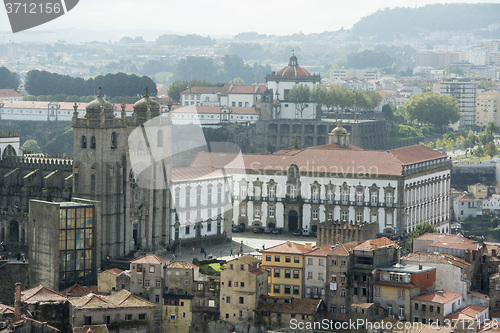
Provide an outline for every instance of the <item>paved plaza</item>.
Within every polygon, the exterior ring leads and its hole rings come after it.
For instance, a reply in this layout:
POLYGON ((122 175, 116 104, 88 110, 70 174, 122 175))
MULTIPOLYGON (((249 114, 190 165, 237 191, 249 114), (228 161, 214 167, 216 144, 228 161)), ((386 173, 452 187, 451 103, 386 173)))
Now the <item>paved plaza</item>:
MULTIPOLYGON (((267 248, 286 242, 288 240, 301 244, 310 243, 314 246, 316 243, 316 237, 307 237, 295 236, 290 233, 286 233, 278 235, 272 234, 255 234, 251 232, 244 232, 242 233, 233 233, 233 237, 231 242, 226 242, 215 245, 208 245, 204 247, 208 258, 210 254, 217 259, 229 260, 235 258, 238 254, 238 249, 243 248, 243 254, 260 255, 258 250, 262 250, 263 246, 267 248), (231 250, 233 251, 233 255, 231 255, 231 250)), ((194 248, 191 246, 181 246, 180 251, 176 248, 175 259, 178 260, 182 260, 191 261, 195 258, 202 260, 206 259, 204 253, 201 253, 201 247, 194 248)), ((172 260, 174 254, 170 252, 162 253, 160 255, 172 260)))

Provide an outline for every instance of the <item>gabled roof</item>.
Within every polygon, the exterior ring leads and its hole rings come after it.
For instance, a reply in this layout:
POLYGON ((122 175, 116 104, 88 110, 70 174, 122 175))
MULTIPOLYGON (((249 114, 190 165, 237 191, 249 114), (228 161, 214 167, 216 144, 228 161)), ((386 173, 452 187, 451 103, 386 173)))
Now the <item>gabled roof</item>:
POLYGON ((22 97, 22 94, 19 93, 12 89, 0 89, 0 99, 1 101, 2 97, 22 97))
POLYGON ((9 305, 0 304, 0 314, 4 315, 5 314, 14 314, 15 310, 14 307, 8 306, 9 305))
POLYGON ((91 286, 85 287, 87 286, 81 286, 77 284, 75 284, 67 288, 60 292, 64 295, 72 297, 80 297, 86 295, 90 293, 96 293, 97 291, 97 286, 91 286))
POLYGON ((172 171, 172 178, 173 182, 191 181, 196 180, 214 179, 228 177, 220 169, 216 169, 210 166, 208 167, 195 167, 173 168, 172 171))
POLYGON ((118 275, 120 274, 124 271, 118 268, 111 268, 113 269, 109 269, 103 272, 113 273, 111 274, 118 275))
POLYGON ((335 245, 330 244, 326 244, 320 247, 317 247, 310 251, 305 254, 307 256, 313 256, 322 257, 326 257, 328 253, 333 249, 331 248, 335 245))
POLYGON ((166 269, 189 269, 189 270, 199 267, 187 261, 171 261, 166 267, 166 269))
POLYGON ((478 244, 474 244, 458 243, 437 242, 436 242, 429 245, 427 246, 430 247, 442 248, 451 249, 455 249, 467 251, 467 250, 472 251, 476 251, 480 249, 482 245, 478 244))
POLYGON ((228 263, 230 262, 237 261, 241 261, 246 264, 249 265, 253 265, 260 262, 258 259, 248 254, 246 255, 229 260, 228 263))
POLYGON ((158 256, 155 254, 148 254, 131 261, 131 263, 136 264, 155 264, 168 263, 169 261, 168 259, 158 256))
POLYGON ((426 233, 416 238, 416 240, 430 240, 436 242, 456 243, 460 243, 471 244, 475 243, 474 241, 464 237, 460 235, 453 235, 437 233, 426 233))
POLYGON ((461 258, 456 257, 450 254, 445 253, 423 252, 416 252, 410 253, 400 259, 403 261, 412 261, 424 263, 429 263, 446 264, 455 266, 464 269, 468 268, 472 265, 461 258))
POLYGON ((398 248, 399 246, 394 242, 386 237, 382 237, 374 239, 368 240, 354 247, 354 250, 371 251, 380 248, 387 247, 391 247, 398 248))
POLYGON ((123 289, 113 294, 108 296, 102 296, 91 293, 87 295, 77 298, 69 300, 73 306, 73 307, 83 309, 92 309, 115 308, 133 308, 154 307, 154 304, 140 297, 133 295, 128 291, 123 289))
POLYGON ((445 320, 455 320, 459 319, 464 320, 476 319, 476 316, 483 311, 487 309, 488 308, 483 306, 477 305, 468 305, 445 317, 445 320))
POLYGON ((455 199, 453 200, 462 202, 462 201, 466 202, 471 201, 478 201, 481 199, 477 199, 473 197, 473 196, 468 193, 465 193, 459 196, 455 199))
POLYGON ((445 304, 449 302, 462 296, 462 294, 453 292, 451 291, 444 290, 440 291, 436 291, 422 295, 417 296, 412 298, 412 300, 416 300, 421 301, 438 303, 443 304, 445 304))
POLYGON ((337 245, 335 248, 328 253, 329 255, 344 256, 348 256, 352 251, 358 244, 358 242, 354 241, 353 242, 337 245))
POLYGON ((260 94, 266 89, 266 85, 265 84, 262 84, 258 85, 231 85, 229 89, 228 94, 260 94))
POLYGON ((307 249, 305 245, 293 242, 288 241, 286 242, 260 251, 261 253, 270 254, 276 253, 289 254, 303 254, 310 251, 310 249, 307 249))
MULTIPOLYGON (((322 302, 322 299, 299 299, 291 298, 288 303, 278 302, 280 303, 269 303, 259 302, 258 306, 257 311, 262 312, 269 312, 290 313, 306 315, 312 315, 316 313, 318 309, 322 302)), ((265 299, 269 299, 272 297, 268 297, 265 299)))
POLYGON ((432 149, 430 149, 422 145, 414 145, 412 146, 394 149, 389 151, 404 165, 419 163, 436 159, 441 158, 447 158, 447 155, 438 152, 432 149))
POLYGON ((53 289, 45 287, 42 285, 38 285, 38 286, 21 292, 21 302, 29 304, 34 304, 40 302, 64 302, 68 300, 61 292, 53 290, 53 289))

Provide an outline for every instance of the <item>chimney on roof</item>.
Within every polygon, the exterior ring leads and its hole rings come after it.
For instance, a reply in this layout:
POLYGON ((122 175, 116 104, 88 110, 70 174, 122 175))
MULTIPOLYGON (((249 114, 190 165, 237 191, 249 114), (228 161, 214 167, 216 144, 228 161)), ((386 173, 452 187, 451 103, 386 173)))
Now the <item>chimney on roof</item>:
POLYGON ((15 310, 15 314, 14 321, 17 322, 17 321, 21 320, 21 283, 19 282, 17 282, 15 286, 15 302, 14 306, 15 310))
POLYGON ((436 293, 440 296, 444 296, 443 290, 440 290, 436 291, 436 293))
POLYGON ((305 248, 310 251, 312 250, 312 243, 305 243, 305 248))
POLYGON ((422 264, 419 264, 419 270, 422 270, 422 264))

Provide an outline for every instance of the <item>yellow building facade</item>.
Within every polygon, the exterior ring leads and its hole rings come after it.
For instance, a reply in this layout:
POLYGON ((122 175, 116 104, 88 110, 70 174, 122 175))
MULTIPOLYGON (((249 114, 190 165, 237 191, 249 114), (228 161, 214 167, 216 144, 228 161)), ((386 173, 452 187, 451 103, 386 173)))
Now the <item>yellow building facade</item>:
POLYGON ((312 245, 309 243, 304 245, 288 241, 287 242, 261 251, 262 255, 262 267, 269 272, 268 284, 269 284, 268 292, 269 296, 302 298, 304 293, 303 291, 304 267, 304 254, 312 250, 312 245))
POLYGON ((220 315, 222 319, 234 325, 240 322, 246 322, 251 323, 254 319, 259 300, 261 295, 267 295, 268 287, 268 272, 260 267, 260 261, 250 255, 246 255, 227 262, 226 270, 221 272, 220 307, 220 315))
POLYGON ((484 126, 490 122, 494 122, 497 127, 500 127, 500 113, 498 112, 500 108, 500 90, 478 90, 476 97, 476 125, 480 126, 484 126))
POLYGON ((165 333, 177 332, 178 333, 189 333, 189 329, 191 325, 192 321, 191 301, 194 296, 184 295, 165 295, 164 299, 164 303, 162 307, 162 311, 163 331, 165 333))

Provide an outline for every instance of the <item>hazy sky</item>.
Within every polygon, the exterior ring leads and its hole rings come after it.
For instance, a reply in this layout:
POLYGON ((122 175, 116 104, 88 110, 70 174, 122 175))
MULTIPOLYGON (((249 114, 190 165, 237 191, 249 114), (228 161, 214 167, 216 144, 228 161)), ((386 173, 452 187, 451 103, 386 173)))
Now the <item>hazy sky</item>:
MULTIPOLYGON (((52 31, 59 32, 66 29, 87 29, 99 31, 112 29, 121 30, 161 30, 180 33, 194 33, 204 35, 232 35, 242 32, 255 31, 261 33, 283 35, 302 32, 308 33, 338 30, 342 27, 348 29, 362 17, 369 15, 379 9, 390 7, 413 7, 433 3, 444 3, 448 1, 436 0, 315 0, 302 1, 294 0, 255 0, 251 1, 235 0, 191 0, 187 1, 177 0, 80 0, 79 4, 72 10, 63 16, 36 28, 31 29, 30 32, 52 31)), ((4 6, 0 10, 0 32, 5 40, 11 32, 4 6)), ((500 0, 487 1, 473 0, 455 0, 451 2, 470 3, 487 2, 499 4, 500 0)))

